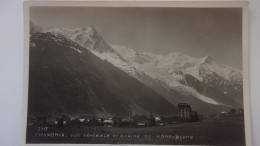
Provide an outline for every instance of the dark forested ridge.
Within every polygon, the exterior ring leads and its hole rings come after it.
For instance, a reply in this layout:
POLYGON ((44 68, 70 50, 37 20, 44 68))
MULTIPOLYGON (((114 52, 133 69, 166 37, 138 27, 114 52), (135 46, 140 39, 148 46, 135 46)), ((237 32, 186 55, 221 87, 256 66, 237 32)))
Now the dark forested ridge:
POLYGON ((86 49, 58 34, 48 33, 38 33, 30 37, 30 54, 29 77, 29 89, 28 112, 29 115, 42 114, 73 114, 80 115, 84 114, 93 115, 108 115, 117 114, 121 115, 146 114, 152 111, 154 113, 164 115, 172 115, 176 113, 175 106, 167 101, 160 95, 151 89, 111 64, 105 60, 101 60, 86 49))

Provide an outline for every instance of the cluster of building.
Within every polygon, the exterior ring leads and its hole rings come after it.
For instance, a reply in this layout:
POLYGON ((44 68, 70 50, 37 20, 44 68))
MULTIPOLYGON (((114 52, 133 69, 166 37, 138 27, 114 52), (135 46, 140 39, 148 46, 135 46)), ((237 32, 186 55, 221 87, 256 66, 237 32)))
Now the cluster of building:
POLYGON ((136 115, 132 117, 131 116, 127 118, 123 118, 118 115, 116 115, 112 117, 106 118, 93 116, 90 118, 73 118, 66 115, 62 115, 57 117, 49 116, 28 117, 27 124, 30 125, 42 125, 55 126, 62 127, 66 126, 79 127, 79 128, 83 126, 99 126, 118 127, 122 127, 133 126, 140 127, 159 126, 163 126, 166 124, 180 122, 189 122, 198 121, 199 119, 197 112, 193 111, 192 110, 190 105, 186 103, 179 103, 177 107, 177 116, 171 117, 154 116, 152 112, 151 111, 150 116, 140 115, 136 115))
POLYGON ((244 114, 244 110, 242 109, 230 109, 230 111, 229 112, 223 111, 221 112, 219 116, 222 117, 237 116, 243 116, 244 114))
POLYGON ((27 122, 28 125, 41 125, 52 126, 63 127, 65 126, 76 127, 80 128, 84 126, 98 126, 119 127, 139 127, 158 126, 163 126, 164 124, 161 119, 160 117, 156 117, 152 116, 148 117, 144 115, 136 115, 132 117, 124 118, 121 117, 117 115, 113 117, 108 118, 98 117, 94 116, 90 118, 72 118, 68 116, 64 115, 60 116, 56 118, 50 117, 45 117, 41 116, 37 117, 28 117, 27 122))

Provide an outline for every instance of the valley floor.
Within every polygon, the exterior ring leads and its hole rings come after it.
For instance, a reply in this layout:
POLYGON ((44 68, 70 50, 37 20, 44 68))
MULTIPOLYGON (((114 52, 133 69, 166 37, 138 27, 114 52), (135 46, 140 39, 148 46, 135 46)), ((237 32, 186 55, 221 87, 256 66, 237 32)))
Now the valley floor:
POLYGON ((232 145, 241 146, 245 145, 244 122, 243 117, 224 117, 222 118, 211 118, 205 119, 200 122, 192 122, 172 124, 167 125, 163 126, 151 127, 106 127, 102 126, 92 127, 70 128, 66 127, 59 128, 55 127, 41 127, 27 126, 27 136, 26 143, 77 143, 100 144, 173 144, 180 145, 178 144, 208 145, 232 145))

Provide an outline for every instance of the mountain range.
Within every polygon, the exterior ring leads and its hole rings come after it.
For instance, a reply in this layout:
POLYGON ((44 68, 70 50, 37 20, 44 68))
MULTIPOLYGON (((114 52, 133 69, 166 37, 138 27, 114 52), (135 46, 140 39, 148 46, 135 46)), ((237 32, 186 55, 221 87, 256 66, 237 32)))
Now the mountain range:
POLYGON ((30 53, 29 76, 29 89, 28 112, 29 115, 55 114, 55 115, 66 114, 75 115, 110 116, 114 115, 127 116, 141 113, 144 114, 148 114, 152 112, 159 115, 173 115, 176 111, 175 106, 167 101, 162 96, 131 76, 114 66, 110 63, 97 57, 88 50, 59 34, 45 33, 37 33, 30 37, 30 53))
MULTIPOLYGON (((51 43, 59 46, 68 47, 68 43, 78 47, 70 47, 77 51, 81 57, 86 58, 89 56, 82 56, 82 52, 89 54, 97 58, 94 60, 87 60, 88 64, 98 62, 106 62, 109 66, 114 68, 119 72, 125 75, 140 84, 148 90, 149 89, 149 96, 146 96, 148 93, 140 94, 144 96, 138 98, 137 102, 132 102, 133 106, 126 105, 123 101, 117 103, 122 105, 116 109, 120 109, 122 108, 125 114, 134 114, 135 109, 138 109, 144 113, 148 113, 150 111, 157 113, 164 113, 171 114, 175 112, 175 107, 177 104, 182 102, 189 103, 194 110, 201 114, 215 114, 233 108, 243 108, 243 90, 242 75, 241 71, 225 65, 217 63, 212 57, 208 56, 197 58, 191 57, 181 53, 171 53, 167 55, 157 55, 146 52, 140 52, 134 49, 128 48, 123 46, 109 45, 97 31, 91 26, 71 30, 62 28, 49 28, 42 33, 43 34, 51 36, 58 36, 67 41, 62 42, 55 40, 51 43), (155 100, 158 100, 164 103, 166 100, 169 109, 162 112, 157 104, 157 109, 145 108, 139 104, 140 100, 145 100, 149 104, 152 95, 159 98, 155 100)), ((134 98, 134 96, 129 96, 126 89, 136 90, 136 94, 140 92, 138 90, 135 86, 124 88, 128 82, 115 83, 123 87, 125 94, 125 98, 128 100, 134 98)), ((106 110, 109 106, 105 107, 101 103, 98 107, 103 107, 104 111, 93 108, 91 110, 107 114, 115 114, 115 111, 111 112, 106 110)), ((38 39, 37 35, 32 35, 31 42, 35 41, 40 44, 45 39, 38 39)), ((80 66, 85 67, 83 62, 71 61, 80 66)), ((117 93, 114 98, 111 97, 111 102, 118 98, 117 93)), ((37 64, 36 61, 30 58, 30 63, 37 64)), ((68 56, 63 56, 63 60, 67 60, 68 56)), ((70 73, 75 72, 76 68, 74 67, 75 70, 69 70, 70 73)), ((32 44, 30 47, 30 51, 34 48, 32 44)), ((35 69, 30 66, 30 71, 35 69)), ((54 65, 59 63, 52 61, 54 65)), ((85 104, 91 107, 89 102, 85 104)), ((37 45, 38 48, 45 48, 37 45)), ((112 85, 111 89, 116 90, 112 85)), ((93 70, 94 74, 97 71, 93 70)), ((83 89, 85 88, 78 84, 83 89)), ((85 92, 89 92, 87 89, 85 92)))

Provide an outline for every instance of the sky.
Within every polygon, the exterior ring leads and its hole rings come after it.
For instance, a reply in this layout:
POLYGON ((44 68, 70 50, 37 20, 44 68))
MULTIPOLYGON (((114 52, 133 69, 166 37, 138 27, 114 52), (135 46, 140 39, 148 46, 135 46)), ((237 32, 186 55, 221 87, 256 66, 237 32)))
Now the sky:
POLYGON ((242 9, 238 8, 113 8, 109 7, 105 8, 76 7, 31 7, 30 12, 30 20, 36 25, 42 26, 43 28, 52 27, 61 27, 71 29, 82 27, 94 26, 94 27, 107 43, 114 45, 124 46, 143 52, 147 52, 164 55, 174 52, 180 52, 193 57, 198 58, 208 55, 215 59, 217 62, 242 70, 242 9))

